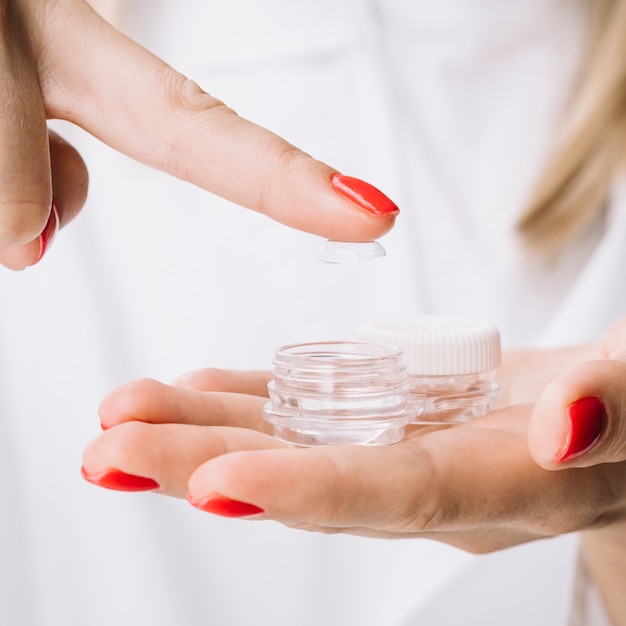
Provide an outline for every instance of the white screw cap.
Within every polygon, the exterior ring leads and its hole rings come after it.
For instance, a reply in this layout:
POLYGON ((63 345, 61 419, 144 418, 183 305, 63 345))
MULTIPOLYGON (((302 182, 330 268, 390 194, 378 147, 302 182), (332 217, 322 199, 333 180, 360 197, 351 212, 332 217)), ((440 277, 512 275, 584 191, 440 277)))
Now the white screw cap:
POLYGON ((492 323, 480 320, 448 316, 419 316, 415 317, 382 319, 366 322, 358 329, 358 338, 362 341, 392 345, 402 350, 409 375, 459 375, 479 373, 497 369, 501 361, 500 333, 492 323))

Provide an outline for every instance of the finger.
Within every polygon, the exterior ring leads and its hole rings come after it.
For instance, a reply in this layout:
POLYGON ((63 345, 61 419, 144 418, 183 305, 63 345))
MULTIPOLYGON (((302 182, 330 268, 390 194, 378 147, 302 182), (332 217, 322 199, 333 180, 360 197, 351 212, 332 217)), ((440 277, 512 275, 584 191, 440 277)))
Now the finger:
MULTIPOLYGON (((583 528, 598 523, 598 512, 615 502, 616 494, 598 493, 599 477, 603 482, 607 475, 596 468, 582 472, 546 472, 529 459, 525 438, 514 429, 491 428, 498 423, 494 412, 484 427, 469 425, 414 437, 411 441, 386 447, 324 447, 309 449, 292 449, 266 435, 239 428, 212 428, 173 424, 156 425, 132 422, 106 432, 90 444, 84 454, 83 476, 92 483, 113 489, 134 490, 158 490, 169 495, 182 496, 188 483, 188 499, 198 508, 223 515, 271 518, 299 528, 383 536, 428 536, 476 552, 496 549, 541 536, 583 528), (566 501, 568 505, 555 510, 554 501, 566 501)), ((526 413, 526 409, 501 412, 503 427, 526 413)), ((623 485, 623 470, 615 475, 623 485)))
MULTIPOLYGON (((273 477, 257 483, 259 501, 267 502, 272 498, 267 488, 280 476, 290 473, 294 460, 303 450, 291 449, 286 457, 281 456, 285 446, 272 438, 243 429, 211 428, 168 424, 155 426, 134 421, 104 433, 89 444, 84 452, 82 472, 84 478, 95 485, 115 490, 136 491, 156 490, 161 493, 176 497, 188 495, 187 484, 195 469, 208 459, 233 457, 244 464, 260 451, 275 450, 280 467, 273 477)), ((478 553, 507 546, 532 538, 532 534, 506 528, 498 528, 497 534, 492 523, 488 529, 471 529, 457 533, 429 531, 428 536, 478 553)), ((369 517, 346 502, 339 513, 345 516, 346 523, 333 527, 326 522, 336 519, 338 511, 328 504, 322 508, 321 524, 301 523, 301 515, 296 516, 300 522, 291 525, 328 532, 334 530, 369 536, 393 536, 399 534, 387 530, 377 531, 368 526, 369 517), (356 525, 351 527, 347 522, 348 518, 354 520, 356 525)), ((211 493, 209 511, 231 516, 254 515, 268 517, 261 507, 211 493)), ((325 489, 308 496, 317 500, 304 503, 301 514, 306 515, 316 501, 322 506, 328 496, 325 489)), ((224 492, 234 493, 231 476, 220 489, 224 492)), ((309 488, 313 482, 310 475, 299 487, 309 488)), ((207 504, 207 498, 192 502, 201 508, 207 504)), ((274 507, 272 518, 279 514, 278 507, 274 507)), ((373 504, 378 505, 382 503, 378 498, 373 504)), ((286 499, 283 492, 279 498, 286 499)))
POLYGON ((19 244, 4 246, 0 246, 0 263, 9 269, 19 271, 36 264, 41 260, 54 239, 59 227, 59 214, 56 206, 53 202, 47 222, 41 234, 30 242, 23 244, 19 244))
POLYGON ((563 467, 583 467, 626 460, 626 363, 615 359, 605 359, 583 363, 571 369, 546 388, 535 406, 529 428, 529 445, 532 456, 540 465, 548 469, 557 469, 563 467))
POLYGON ((252 429, 267 433, 271 432, 271 426, 262 419, 262 407, 267 400, 258 396, 225 392, 202 392, 192 389, 174 387, 149 379, 142 379, 125 385, 113 391, 102 402, 98 410, 102 426, 105 430, 125 422, 136 421, 148 422, 156 424, 173 423, 212 426, 233 426, 252 429))
POLYGON ((80 7, 70 16, 77 26, 67 29, 67 18, 63 24, 65 45, 48 51, 54 67, 67 69, 56 81, 43 84, 50 114, 73 121, 118 150, 138 160, 188 181, 236 203, 267 215, 289 226, 331 238, 349 241, 370 241, 390 230, 398 211, 396 205, 376 188, 349 177, 334 177, 336 171, 293 146, 273 133, 243 119, 217 99, 118 32, 88 8, 80 7), (75 64, 75 51, 81 49, 81 64, 75 64), (59 81, 66 87, 61 91, 56 87, 59 81))
POLYGON ((28 17, 22 12, 23 2, 4 3, 0 18, 0 129, 0 244, 5 245, 26 243, 36 238, 44 228, 50 212, 52 189, 46 121, 34 58, 26 28, 28 17))
MULTIPOLYGON (((266 516, 291 526, 328 529, 379 528, 385 524, 389 531, 394 522, 404 528, 407 507, 412 508, 414 498, 405 498, 410 489, 404 483, 402 499, 398 497, 399 480, 405 479, 406 461, 401 448, 337 447, 278 449, 247 452, 236 452, 210 460, 198 467, 189 480, 189 500, 197 507, 210 512, 219 512, 224 503, 241 503, 265 512, 266 516)), ((415 460, 415 471, 419 472, 420 463, 415 460)))
MULTIPOLYGON (((449 488, 458 489, 459 479, 445 480, 446 475, 459 464, 448 462, 462 457, 467 448, 467 437, 473 439, 476 435, 467 429, 451 429, 422 433, 418 431, 393 446, 330 446, 235 453, 209 460, 195 471, 189 481, 189 500, 197 507, 210 512, 219 512, 219 505, 226 501, 240 502, 263 510, 266 516, 291 526, 302 528, 351 531, 358 529, 359 534, 418 536, 426 532, 457 529, 458 516, 452 513, 456 508, 457 497, 449 488)), ((483 453, 481 460, 484 465, 486 457, 483 453)), ((457 472, 457 478, 467 472, 457 472)))
POLYGON ((86 166, 82 158, 75 148, 54 132, 50 130, 49 137, 51 168, 55 200, 46 225, 38 237, 28 243, 6 246, 0 246, 0 264, 14 270, 20 270, 39 262, 52 243, 58 229, 73 219, 85 203, 88 186, 88 174, 86 166))
POLYGON ((341 531, 376 536, 433 537, 473 551, 483 551, 525 541, 532 536, 541 537, 585 527, 597 522, 600 500, 606 505, 610 496, 598 489, 598 475, 592 471, 574 478, 571 472, 547 472, 534 463, 528 454, 525 426, 529 407, 514 407, 460 427, 414 435, 393 446, 345 446, 235 452, 209 460, 195 470, 189 480, 189 501, 197 507, 208 512, 230 515, 259 514, 294 527, 337 532, 341 531), (554 512, 554 502, 569 493, 568 508, 554 512), (579 485, 579 492, 571 494, 573 484, 579 485))
POLYGON ((54 199, 58 211, 59 225, 62 228, 75 218, 85 204, 87 197, 89 178, 87 167, 79 152, 68 142, 54 131, 49 131, 49 138, 51 165, 54 199))
POLYGON ((219 391, 255 395, 263 397, 268 397, 267 383, 273 378, 273 373, 266 371, 225 370, 214 368, 203 368, 184 374, 171 383, 175 386, 182 388, 194 389, 200 391, 219 391))
POLYGON ((83 454, 83 476, 95 485, 121 490, 139 491, 158 489, 161 493, 182 498, 187 494, 187 482, 194 469, 208 458, 230 453, 233 449, 259 449, 281 446, 272 438, 250 430, 242 429, 214 428, 174 424, 155 425, 138 422, 130 422, 102 434, 89 444, 83 454))

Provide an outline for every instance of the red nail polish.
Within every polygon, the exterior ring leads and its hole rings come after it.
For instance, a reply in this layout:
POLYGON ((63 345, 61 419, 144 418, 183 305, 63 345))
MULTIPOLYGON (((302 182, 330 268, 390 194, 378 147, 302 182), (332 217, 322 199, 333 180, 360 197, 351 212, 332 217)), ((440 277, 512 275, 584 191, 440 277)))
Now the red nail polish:
POLYGON ((226 517, 242 517, 256 515, 264 513, 264 510, 257 506, 252 504, 238 501, 223 497, 213 497, 198 501, 196 501, 188 497, 188 501, 195 507, 204 511, 226 517))
POLYGON ((570 424, 570 431, 564 450, 557 459, 557 463, 573 459, 583 454, 593 447, 598 440, 603 430, 607 420, 606 409, 600 399, 595 397, 587 397, 576 401, 570 405, 568 412, 570 424))
POLYGON ((359 207, 377 216, 382 216, 399 212, 399 208, 390 199, 374 186, 359 179, 339 174, 334 174, 331 178, 331 183, 334 189, 341 195, 355 204, 359 207))
POLYGON ((81 474, 85 480, 95 485, 109 489, 123 491, 147 491, 159 488, 159 485, 154 479, 128 474, 115 469, 108 470, 99 474, 88 474, 85 469, 81 466, 81 474))
POLYGON ((50 246, 59 228, 59 218, 57 209, 55 204, 53 201, 51 208, 50 215, 47 223, 39 238, 39 242, 40 248, 38 257, 33 264, 38 263, 42 258, 47 250, 50 246))

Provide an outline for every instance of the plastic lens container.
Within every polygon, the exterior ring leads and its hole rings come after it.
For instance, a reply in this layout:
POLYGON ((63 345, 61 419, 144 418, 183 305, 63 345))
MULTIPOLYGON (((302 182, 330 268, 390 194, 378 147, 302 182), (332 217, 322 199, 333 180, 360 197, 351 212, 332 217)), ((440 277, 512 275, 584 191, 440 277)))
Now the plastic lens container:
POLYGON ((413 424, 442 425, 460 423, 487 413, 493 401, 499 397, 500 390, 494 379, 501 361, 500 334, 496 327, 486 321, 456 317, 421 316, 413 318, 394 318, 367 322, 360 327, 358 334, 359 339, 390 345, 402 350, 411 388, 410 401, 415 413, 413 424))
POLYGON ((414 408, 408 404, 410 391, 405 364, 400 350, 391 346, 356 342, 329 342, 291 345, 279 348, 273 361, 275 378, 268 385, 270 401, 264 407, 264 418, 273 425, 274 436, 283 441, 303 446, 359 444, 374 445, 390 444, 402 439, 406 425, 412 421, 414 408))

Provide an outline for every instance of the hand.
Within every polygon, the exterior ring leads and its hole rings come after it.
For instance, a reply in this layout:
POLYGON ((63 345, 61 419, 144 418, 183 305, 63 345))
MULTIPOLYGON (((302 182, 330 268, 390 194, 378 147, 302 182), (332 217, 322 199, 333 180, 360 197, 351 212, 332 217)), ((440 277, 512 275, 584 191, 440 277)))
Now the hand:
POLYGON ((198 508, 221 515, 277 520, 295 528, 383 537, 428 537, 474 552, 491 551, 545 536, 582 530, 582 549, 586 564, 602 595, 613 624, 626 624, 626 601, 623 591, 626 581, 626 416, 623 402, 626 317, 615 324, 599 342, 553 351, 517 351, 507 354, 499 377, 506 399, 537 401, 503 408, 461 426, 427 432, 416 429, 396 445, 384 447, 331 447, 295 449, 275 441, 260 416, 270 373, 203 370, 188 375, 170 386, 144 379, 114 391, 102 402, 100 414, 105 432, 85 450, 83 474, 89 481, 109 488, 135 490, 155 489, 166 494, 187 498, 198 508))
MULTIPOLYGON (((336 447, 293 449, 274 440, 260 416, 269 373, 204 371, 196 372, 171 386, 144 380, 120 388, 103 401, 100 414, 107 431, 86 449, 84 461, 87 478, 106 485, 113 469, 131 477, 151 477, 148 487, 189 499, 202 509, 225 514, 255 513, 255 518, 273 518, 291 526, 329 532, 348 532, 373 536, 428 536, 478 553, 545 536, 600 526, 626 511, 626 464, 598 465, 582 470, 547 471, 532 460, 527 443, 528 420, 537 419, 537 409, 528 404, 504 408, 460 427, 426 432, 415 428, 401 443, 386 447, 336 447), (606 485, 621 486, 609 491, 606 485)), ((575 354, 579 358, 595 353, 602 344, 581 347, 575 354)), ((556 352, 547 360, 546 377, 554 374, 556 352)), ((559 358, 573 358, 574 349, 559 351, 559 358)), ((533 362, 531 370, 536 377, 538 368, 533 362)), ((508 395, 522 391, 505 389, 508 395)), ((512 367, 510 358, 503 372, 512 367)))
POLYGON ((14 0, 7 3, 0 17, 0 82, 0 245, 0 263, 17 270, 39 261, 55 230, 57 217, 52 209, 53 196, 60 224, 64 225, 82 208, 87 192, 87 170, 78 153, 53 133, 47 132, 46 119, 55 118, 71 121, 119 151, 131 157, 296 228, 335 239, 350 241, 374 240, 392 227, 398 208, 378 190, 360 181, 344 177, 333 178, 335 170, 313 159, 275 135, 237 116, 231 109, 110 26, 82 0, 43 2, 39 0, 14 0))
POLYGON ((594 529, 581 533, 581 547, 585 563, 601 594, 612 623, 616 626, 626 626, 626 597, 623 592, 626 585, 626 517, 625 513, 626 485, 622 471, 626 464, 626 332, 626 317, 614 324, 599 342, 591 346, 590 360, 572 366, 554 380, 541 395, 535 407, 529 429, 529 449, 537 463, 549 470, 578 471, 583 478, 589 469, 597 468, 604 472, 604 478, 597 484, 597 496, 605 502, 599 509, 594 529))
POLYGON ((100 414, 106 432, 89 445, 84 456, 84 476, 94 483, 118 489, 153 489, 187 498, 198 508, 223 515, 277 520, 296 528, 387 537, 429 537, 475 552, 488 551, 555 534, 582 530, 582 552, 614 625, 626 624, 626 603, 623 592, 626 580, 626 479, 624 411, 622 398, 626 317, 613 326, 599 342, 555 351, 517 351, 506 355, 500 378, 505 398, 537 402, 506 407, 460 427, 427 432, 413 431, 400 443, 386 447, 340 447, 293 449, 274 441, 260 415, 270 373, 202 370, 178 380, 173 387, 145 379, 120 388, 102 402, 100 414), (589 425, 599 421, 598 437, 589 425), (584 408, 592 407, 591 418, 585 417, 584 408))

